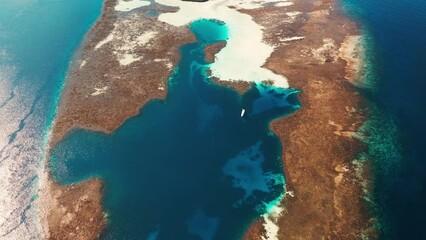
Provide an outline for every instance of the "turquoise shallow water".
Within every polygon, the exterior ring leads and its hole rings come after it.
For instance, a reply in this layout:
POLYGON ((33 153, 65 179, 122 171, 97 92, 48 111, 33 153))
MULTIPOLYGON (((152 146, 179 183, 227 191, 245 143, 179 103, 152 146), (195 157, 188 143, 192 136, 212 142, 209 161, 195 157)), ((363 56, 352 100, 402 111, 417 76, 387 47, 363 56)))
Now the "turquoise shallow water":
POLYGON ((78 130, 71 134, 52 151, 51 166, 55 179, 62 183, 68 184, 96 176, 101 177, 106 182, 105 207, 109 215, 109 225, 101 239, 239 239, 252 220, 267 211, 267 204, 283 194, 284 180, 282 162, 280 158, 282 146, 276 136, 269 131, 268 125, 271 120, 291 113, 300 107, 296 96, 299 91, 288 89, 278 89, 260 84, 254 85, 248 93, 242 96, 233 90, 215 85, 207 75, 208 64, 204 60, 204 46, 227 38, 227 27, 218 21, 200 20, 191 24, 191 28, 199 41, 181 47, 181 60, 169 81, 169 92, 165 100, 153 100, 144 107, 139 115, 129 120, 111 135, 78 130), (246 112, 241 116, 242 108, 246 112))
POLYGON ((38 180, 38 173, 41 167, 49 129, 52 122, 64 77, 72 56, 88 30, 101 12, 102 0, 0 0, 0 187, 0 239, 40 239, 40 230, 34 202, 37 198, 38 180))

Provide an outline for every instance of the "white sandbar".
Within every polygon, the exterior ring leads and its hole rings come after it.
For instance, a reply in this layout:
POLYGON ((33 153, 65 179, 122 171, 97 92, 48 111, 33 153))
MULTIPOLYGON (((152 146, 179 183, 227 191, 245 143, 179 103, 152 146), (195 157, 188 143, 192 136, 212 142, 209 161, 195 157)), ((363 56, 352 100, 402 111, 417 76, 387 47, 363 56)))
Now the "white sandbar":
POLYGON ((279 228, 278 221, 281 216, 282 216, 284 209, 281 205, 282 200, 283 200, 287 193, 284 186, 283 192, 284 190, 284 194, 282 194, 270 203, 266 203, 265 206, 272 204, 274 205, 269 209, 269 212, 262 215, 262 216, 264 220, 263 226, 265 231, 265 235, 261 236, 261 240, 279 240, 278 236, 279 228))
POLYGON ((156 0, 158 3, 169 6, 179 7, 179 11, 172 13, 164 13, 159 16, 159 20, 175 26, 181 26, 186 25, 198 19, 216 19, 226 23, 229 30, 229 39, 226 46, 216 56, 216 60, 211 66, 211 72, 212 76, 225 81, 243 81, 254 82, 271 81, 274 86, 287 88, 288 84, 286 78, 262 67, 275 48, 263 42, 263 27, 255 23, 251 16, 240 12, 236 9, 230 8, 230 6, 237 7, 241 7, 241 1, 237 0, 213 0, 201 3, 183 1, 167 0, 156 0))
POLYGON ((150 2, 145 0, 131 0, 129 1, 119 0, 117 4, 114 9, 117 11, 126 12, 133 10, 137 8, 150 5, 150 2))

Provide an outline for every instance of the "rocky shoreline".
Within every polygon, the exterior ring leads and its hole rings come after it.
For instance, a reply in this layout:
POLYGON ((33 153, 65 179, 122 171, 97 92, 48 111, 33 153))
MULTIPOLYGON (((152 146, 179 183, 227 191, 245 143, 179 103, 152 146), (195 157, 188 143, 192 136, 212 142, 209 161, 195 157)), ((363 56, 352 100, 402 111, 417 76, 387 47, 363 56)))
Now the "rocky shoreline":
MULTIPOLYGON (((308 2, 295 0, 292 5, 239 10, 251 16, 256 23, 264 27, 264 41, 276 48, 264 66, 276 73, 287 77, 291 87, 302 91, 299 97, 303 108, 291 116, 273 121, 271 128, 284 144, 283 155, 287 192, 283 204, 285 211, 277 222, 279 239, 361 239, 364 235, 374 239, 376 232, 369 230, 374 223, 364 200, 364 187, 353 163, 360 151, 366 147, 354 135, 366 117, 364 113, 365 103, 354 85, 361 67, 360 33, 355 23, 341 14, 337 3, 330 0, 313 0, 308 2)), ((151 13, 172 12, 176 9, 155 4, 128 12, 115 12, 116 0, 106 0, 102 15, 88 34, 83 46, 70 69, 66 87, 62 95, 49 146, 53 147, 75 128, 111 133, 131 117, 137 115, 142 107, 153 98, 164 98, 167 92, 167 80, 179 60, 179 48, 182 44, 195 40, 187 27, 174 27, 156 20, 156 15, 151 13)), ((44 193, 49 239, 96 239, 107 225, 107 219, 102 207, 102 182, 98 179, 92 179, 75 185, 63 186, 56 183, 48 176, 48 190, 44 193)), ((264 223, 260 218, 247 232, 245 239, 259 239, 265 234, 264 223)), ((240 92, 246 91, 250 85, 245 82, 227 82, 216 79, 217 83, 233 88, 240 92)), ((207 61, 214 61, 214 56, 225 44, 219 44, 205 50, 207 61)), ((366 177, 370 169, 366 168, 366 177)))

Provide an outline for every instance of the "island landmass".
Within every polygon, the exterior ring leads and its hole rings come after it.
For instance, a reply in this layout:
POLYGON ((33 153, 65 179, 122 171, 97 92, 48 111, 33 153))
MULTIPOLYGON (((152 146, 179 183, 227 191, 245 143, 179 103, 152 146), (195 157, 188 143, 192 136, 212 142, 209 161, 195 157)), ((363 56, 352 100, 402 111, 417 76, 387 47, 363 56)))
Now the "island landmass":
MULTIPOLYGON (((359 166, 354 161, 366 146, 356 137, 356 132, 366 118, 364 101, 357 88, 363 62, 361 33, 356 23, 342 14, 338 2, 330 0, 319 0, 295 1, 272 5, 266 2, 260 8, 237 8, 239 12, 250 16, 256 24, 262 26, 263 41, 275 49, 262 66, 287 79, 291 87, 302 91, 299 97, 302 108, 290 116, 271 122, 271 129, 283 143, 282 157, 286 181, 286 195, 281 205, 284 210, 276 216, 260 217, 247 231, 243 239, 267 239, 268 231, 277 231, 278 239, 349 239, 376 238, 375 220, 365 199, 371 177, 368 165, 359 166)), ((141 7, 123 6, 121 0, 105 0, 102 15, 87 35, 69 70, 51 135, 50 144, 51 149, 72 131, 78 128, 111 133, 131 117, 137 115, 142 107, 151 100, 164 98, 167 93, 168 79, 179 60, 179 46, 195 40, 187 26, 177 27, 157 20, 159 14, 177 11, 176 8, 155 3, 141 7)), ((102 208, 102 180, 92 179, 76 184, 64 186, 59 184, 49 174, 42 196, 49 239, 97 239, 107 225, 107 215, 102 208)), ((243 94, 252 86, 244 81, 223 81, 219 78, 214 78, 216 83, 232 88, 243 94)), ((227 45, 224 41, 206 48, 206 61, 214 62, 218 53, 227 45)))

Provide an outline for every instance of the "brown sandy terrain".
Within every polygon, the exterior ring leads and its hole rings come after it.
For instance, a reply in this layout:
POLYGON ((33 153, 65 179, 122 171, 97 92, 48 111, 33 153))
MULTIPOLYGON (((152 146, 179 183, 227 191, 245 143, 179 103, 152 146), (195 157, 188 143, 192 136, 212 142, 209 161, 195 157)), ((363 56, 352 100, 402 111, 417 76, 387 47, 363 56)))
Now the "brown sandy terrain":
MULTIPOLYGON (((353 135, 366 117, 363 113, 363 102, 352 82, 356 79, 360 67, 359 32, 353 22, 341 16, 335 2, 315 0, 307 1, 297 0, 294 5, 285 7, 266 7, 261 9, 245 10, 260 25, 265 27, 264 41, 274 46, 276 50, 264 66, 287 77, 291 87, 303 90, 299 97, 303 108, 291 116, 274 121, 270 126, 284 144, 283 156, 288 192, 293 192, 284 199, 285 212, 278 222, 280 228, 279 239, 361 239, 362 235, 375 238, 374 231, 369 231, 373 223, 368 213, 368 207, 363 199, 363 187, 353 161, 364 147, 353 135)), ((116 0, 106 0, 103 15, 87 36, 86 42, 71 68, 52 134, 51 147, 76 127, 111 133, 128 118, 137 114, 142 106, 153 98, 163 98, 167 92, 166 82, 178 60, 178 47, 194 39, 187 28, 178 28, 158 22, 154 18, 140 14, 148 8, 129 13, 117 13, 113 9, 116 0), (141 33, 147 33, 144 38, 140 40, 141 33)), ((101 207, 102 185, 99 180, 91 180, 76 185, 64 186, 51 182, 52 201, 47 221, 51 239, 95 239, 106 225, 106 219, 101 207)), ((258 220, 248 231, 244 239, 260 239, 264 235, 263 220, 258 220)), ((245 82, 225 82, 215 79, 220 84, 234 88, 242 93, 251 86, 245 82)), ((206 60, 210 62, 225 44, 217 44, 206 49, 206 60)), ((163 9, 156 5, 152 5, 158 11, 170 11, 174 9, 163 9)))
MULTIPOLYGON (((283 155, 287 190, 293 193, 294 197, 287 196, 284 201, 285 212, 279 221, 279 239, 360 239, 364 237, 377 238, 373 226, 375 222, 368 210, 368 206, 364 199, 363 181, 357 174, 357 165, 352 162, 364 147, 362 143, 354 138, 354 134, 363 122, 365 118, 363 111, 363 101, 352 82, 356 80, 357 74, 362 63, 358 57, 360 49, 359 42, 359 32, 355 24, 340 14, 335 3, 330 1, 316 2, 311 5, 300 2, 291 7, 294 11, 303 11, 304 13, 297 16, 301 20, 289 25, 271 20, 268 15, 284 15, 279 9, 250 11, 256 22, 265 27, 266 40, 278 47, 267 62, 266 67, 288 78, 290 86, 302 90, 299 98, 303 107, 292 116, 276 120, 270 126, 282 141, 284 146, 283 155), (286 42, 286 45, 278 45, 275 34, 281 32, 283 39, 287 33, 305 38, 299 40, 286 42)), ((259 239, 258 231, 250 229, 244 239, 259 239)), ((258 228, 260 224, 255 224, 252 228, 258 228)))
POLYGON ((96 239, 105 227, 107 218, 101 207, 102 203, 102 183, 100 179, 91 179, 83 183, 65 186, 52 182, 50 185, 50 211, 47 218, 49 226, 49 239, 56 240, 73 240, 96 239))
POLYGON ((194 40, 193 36, 187 28, 177 28, 158 21, 150 17, 132 12, 126 13, 117 13, 113 8, 115 0, 106 1, 103 15, 87 36, 85 47, 76 58, 76 62, 72 65, 67 81, 67 85, 61 99, 51 139, 51 145, 54 145, 73 129, 80 128, 110 133, 120 126, 126 119, 139 113, 140 108, 153 98, 164 98, 167 92, 167 86, 166 82, 179 59, 179 47, 183 44, 194 40), (126 65, 126 59, 126 58, 141 58, 126 65))
POLYGON ((209 45, 205 47, 205 58, 208 63, 213 63, 215 60, 215 54, 217 54, 220 50, 226 46, 226 41, 222 41, 212 44, 209 45))

